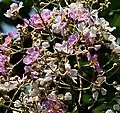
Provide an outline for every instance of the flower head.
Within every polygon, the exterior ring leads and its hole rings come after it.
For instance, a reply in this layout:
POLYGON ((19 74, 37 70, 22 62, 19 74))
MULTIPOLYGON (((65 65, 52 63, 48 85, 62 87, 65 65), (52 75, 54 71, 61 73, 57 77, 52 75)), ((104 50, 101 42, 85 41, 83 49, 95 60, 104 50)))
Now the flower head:
POLYGON ((34 49, 35 48, 32 48, 28 49, 26 53, 29 54, 23 59, 23 63, 25 63, 27 65, 31 64, 31 63, 37 59, 40 55, 40 52, 39 51, 34 49))
POLYGON ((79 37, 78 34, 72 34, 74 35, 70 35, 68 38, 68 46, 72 46, 77 42, 79 37))
POLYGON ((10 18, 17 15, 19 12, 19 11, 23 6, 23 2, 20 2, 19 5, 15 3, 13 3, 10 5, 10 9, 8 10, 7 11, 4 15, 9 18, 10 18))

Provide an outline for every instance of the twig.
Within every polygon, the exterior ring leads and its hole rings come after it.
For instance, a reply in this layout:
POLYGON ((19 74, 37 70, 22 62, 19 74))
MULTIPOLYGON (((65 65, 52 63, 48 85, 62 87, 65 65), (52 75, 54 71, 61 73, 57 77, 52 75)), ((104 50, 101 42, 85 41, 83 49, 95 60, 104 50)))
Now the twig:
MULTIPOLYGON (((39 15, 40 18, 47 31, 48 31, 49 35, 51 38, 49 41, 53 39, 51 34, 52 34, 50 30, 46 25, 41 15, 39 10, 38 9, 35 5, 33 5, 35 9, 39 15)), ((34 0, 33 1, 33 3, 35 3, 34 0)))
MULTIPOLYGON (((23 87, 24 83, 22 83, 18 89, 14 94, 11 100, 12 101, 13 101, 19 90, 23 87)), ((8 110, 10 107, 12 103, 13 102, 11 102, 5 112, 6 113, 8 112, 8 110)))

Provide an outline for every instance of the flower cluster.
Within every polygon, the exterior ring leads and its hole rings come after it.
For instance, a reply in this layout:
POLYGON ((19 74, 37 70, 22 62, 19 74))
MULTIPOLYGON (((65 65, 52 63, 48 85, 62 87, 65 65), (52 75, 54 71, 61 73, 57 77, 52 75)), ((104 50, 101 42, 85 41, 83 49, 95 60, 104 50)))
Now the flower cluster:
MULTIPOLYGON (((116 42, 116 38, 111 33, 115 28, 110 27, 108 22, 103 18, 98 18, 98 9, 90 9, 80 2, 72 3, 68 6, 59 8, 54 7, 53 10, 43 9, 40 13, 39 10, 35 14, 31 16, 27 19, 23 19, 24 23, 17 26, 18 32, 18 36, 14 38, 13 34, 9 33, 8 35, 0 46, 0 76, 5 78, 1 79, 0 83, 6 82, 6 78, 9 74, 9 81, 17 81, 18 89, 13 88, 16 92, 12 99, 8 98, 10 100, 9 107, 10 108, 13 101, 14 108, 19 108, 18 112, 25 113, 25 112, 34 113, 66 113, 68 112, 75 113, 76 107, 78 112, 81 112, 82 107, 81 106, 87 103, 88 109, 91 110, 95 107, 94 105, 97 101, 99 97, 103 97, 107 95, 108 90, 110 90, 103 86, 112 86, 113 89, 116 89, 117 97, 119 94, 119 85, 114 85, 109 83, 109 78, 113 76, 110 72, 116 68, 119 70, 119 56, 116 54, 119 53, 120 47, 116 42), (86 97, 89 101, 82 100, 85 98, 87 90, 90 94, 86 97), (15 101, 15 97, 19 91, 20 93, 19 97, 15 101), (112 59, 111 52, 116 59, 112 59), (110 50, 110 53, 105 51, 104 49, 110 50), (17 54, 16 58, 13 57, 17 54), (105 57, 105 60, 101 57, 105 57), (110 67, 107 66, 110 64, 110 67), (111 76, 107 75, 111 74, 111 76)), ((10 5, 10 9, 5 14, 6 17, 11 18, 19 18, 19 10, 23 7, 21 2, 19 5, 14 3, 10 5)), ((106 113, 110 111, 106 109, 106 113)), ((18 110, 13 109, 14 112, 18 110)), ((105 101, 101 103, 105 103, 106 99, 105 101)), ((8 109, 7 108, 6 113, 7 113, 8 109)))

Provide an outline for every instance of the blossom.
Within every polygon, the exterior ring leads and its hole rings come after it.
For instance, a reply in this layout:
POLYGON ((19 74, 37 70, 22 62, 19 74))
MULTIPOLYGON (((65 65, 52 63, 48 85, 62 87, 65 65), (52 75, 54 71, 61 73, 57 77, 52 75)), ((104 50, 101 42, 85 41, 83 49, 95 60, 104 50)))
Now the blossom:
POLYGON ((70 92, 66 92, 64 97, 66 101, 67 100, 72 100, 72 94, 70 92))
MULTIPOLYGON (((47 9, 45 9, 39 14, 35 14, 31 16, 29 20, 27 20, 25 19, 26 22, 30 24, 36 29, 42 29, 46 26, 49 26, 51 22, 50 19, 52 15, 51 16, 51 11, 47 9), (45 25, 44 26, 44 24, 45 24, 45 25)), ((25 25, 26 25, 26 24, 25 23, 25 25)))
POLYGON ((52 29, 54 33, 60 33, 63 28, 66 28, 64 27, 68 24, 65 22, 57 22, 59 23, 52 24, 52 29))
POLYGON ((104 113, 114 113, 113 110, 109 109, 104 113))
POLYGON ((69 15, 70 18, 75 19, 76 19, 77 15, 77 12, 75 11, 70 11, 68 15, 69 15))
POLYGON ((50 24, 50 21, 49 21, 52 15, 50 10, 48 9, 44 9, 43 11, 42 9, 41 16, 45 23, 50 24))
POLYGON ((9 31, 7 38, 6 36, 5 41, 2 46, 8 47, 8 46, 12 41, 13 34, 10 32, 9 31))
POLYGON ((39 14, 35 14, 31 16, 29 20, 29 23, 36 29, 42 29, 43 27, 43 23, 41 19, 40 18, 39 14))
POLYGON ((10 9, 8 10, 7 11, 4 15, 9 18, 13 17, 16 12, 18 14, 20 9, 23 7, 23 2, 20 2, 19 5, 15 3, 13 3, 10 5, 10 9))
POLYGON ((46 49, 47 48, 50 46, 49 42, 45 41, 47 42, 43 42, 42 44, 42 48, 46 49))
POLYGON ((49 113, 66 113, 65 105, 61 102, 58 100, 54 101, 56 100, 48 100, 47 102, 46 100, 45 106, 45 110, 49 113))
POLYGON ((109 35, 108 40, 112 42, 113 43, 117 43, 115 41, 116 39, 117 38, 112 35, 109 35))
POLYGON ((24 67, 25 73, 28 73, 30 70, 30 66, 26 66, 24 67))
POLYGON ((70 35, 68 38, 68 46, 72 46, 77 42, 79 37, 78 34, 72 34, 74 35, 70 35))
POLYGON ((68 47, 68 42, 67 41, 63 41, 63 43, 62 44, 58 43, 55 44, 55 50, 57 50, 59 52, 63 52, 68 54, 72 54, 73 52, 73 48, 72 47, 68 47))
POLYGON ((79 35, 77 34, 72 34, 74 35, 70 35, 68 38, 68 41, 63 41, 63 43, 62 44, 56 43, 55 46, 55 50, 56 48, 59 52, 72 53, 73 51, 73 47, 72 46, 78 41, 79 35))
POLYGON ((4 75, 6 74, 6 68, 5 63, 10 61, 10 57, 6 55, 4 55, 0 53, 0 76, 1 74, 4 75))
POLYGON ((40 55, 40 52, 38 50, 34 50, 34 48, 29 48, 31 49, 28 49, 26 53, 29 54, 23 59, 23 63, 25 63, 27 65, 31 64, 31 63, 37 59, 40 55))
POLYGON ((90 61, 90 63, 91 67, 92 67, 98 71, 98 72, 102 72, 102 68, 101 70, 98 60, 98 55, 97 54, 91 55, 89 51, 87 54, 88 61, 90 61))

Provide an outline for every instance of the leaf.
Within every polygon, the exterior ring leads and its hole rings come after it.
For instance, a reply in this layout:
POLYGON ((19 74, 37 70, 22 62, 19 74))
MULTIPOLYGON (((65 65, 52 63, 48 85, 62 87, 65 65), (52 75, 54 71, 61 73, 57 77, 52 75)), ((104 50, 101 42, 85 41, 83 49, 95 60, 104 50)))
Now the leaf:
POLYGON ((89 62, 86 60, 80 60, 80 65, 83 66, 89 66, 89 62))
POLYGON ((85 104, 89 104, 90 100, 89 102, 90 98, 90 95, 86 94, 84 94, 82 98, 83 103, 85 104))
POLYGON ((8 4, 12 1, 10 0, 3 0, 1 1, 7 4, 8 4))
POLYGON ((92 113, 100 113, 102 109, 103 110, 106 106, 105 104, 101 104, 101 105, 94 109, 93 109, 92 113))
POLYGON ((115 14, 115 15, 112 22, 112 26, 119 27, 120 27, 120 15, 119 14, 115 14))

